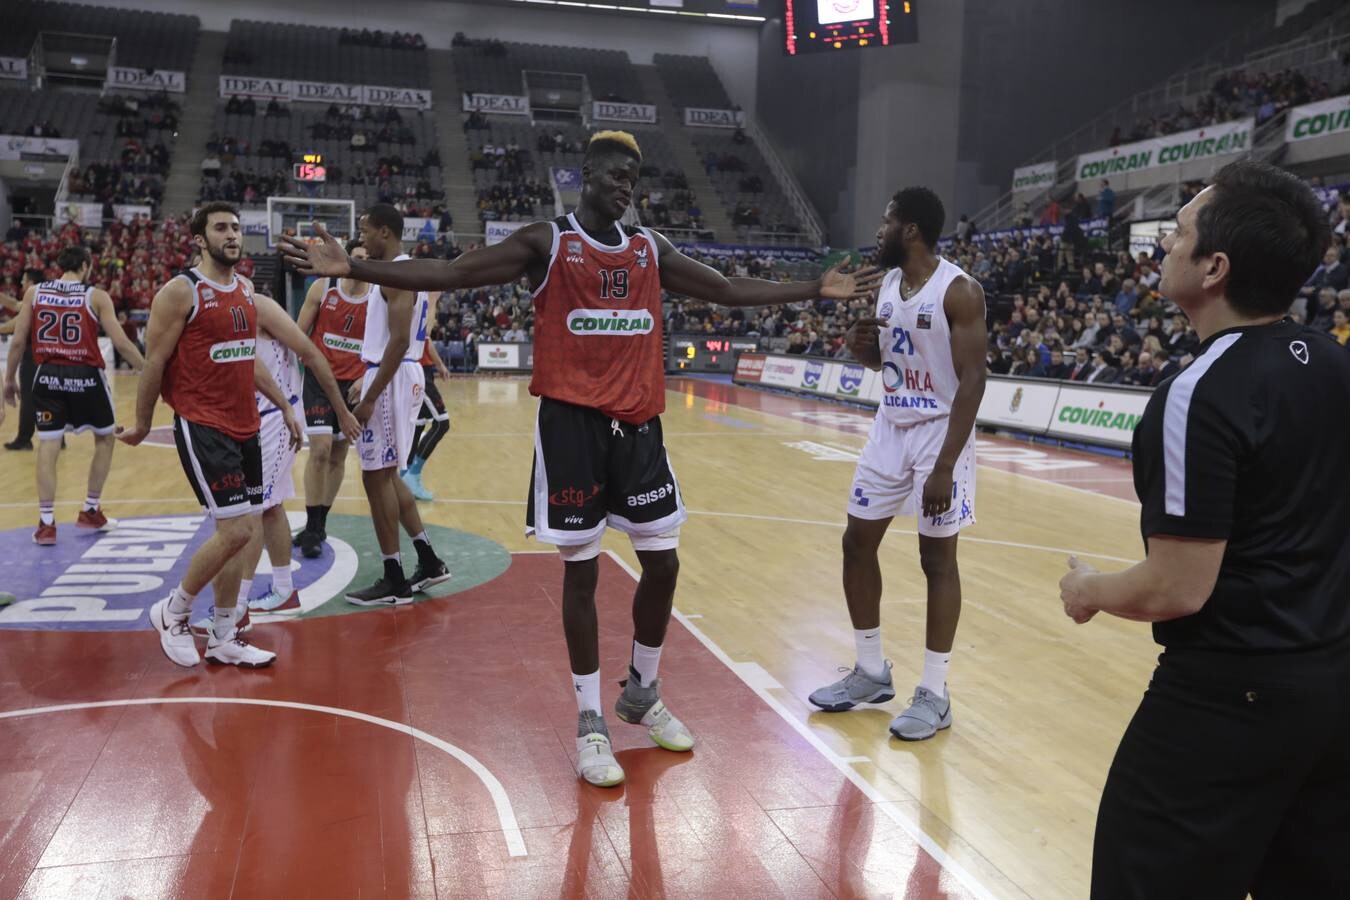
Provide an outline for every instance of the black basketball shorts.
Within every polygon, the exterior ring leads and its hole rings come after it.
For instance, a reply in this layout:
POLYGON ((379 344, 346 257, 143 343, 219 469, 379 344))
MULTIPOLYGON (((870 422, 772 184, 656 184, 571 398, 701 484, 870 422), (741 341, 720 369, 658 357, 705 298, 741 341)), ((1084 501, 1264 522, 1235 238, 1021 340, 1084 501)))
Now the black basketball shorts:
POLYGON ((416 425, 426 425, 433 421, 439 421, 444 422, 449 420, 448 412, 444 401, 435 382, 435 369, 431 366, 424 366, 424 377, 423 402, 417 413, 416 425))
POLYGON ((654 537, 674 530, 688 518, 677 481, 668 460, 659 417, 640 425, 619 422, 596 410, 541 397, 537 416, 534 460, 527 506, 526 532, 544 542, 564 546, 586 545, 599 538, 607 525, 635 537, 654 537))
MULTIPOLYGON (((306 370, 302 388, 304 408, 305 430, 308 435, 331 435, 338 440, 346 440, 338 426, 336 413, 328 398, 311 371, 306 370)), ((338 379, 338 386, 345 400, 354 381, 338 379)))
POLYGON ((68 430, 75 432, 91 430, 98 435, 111 435, 115 429, 113 402, 105 371, 95 366, 73 364, 46 363, 37 366, 33 384, 33 398, 37 431, 40 439, 58 439, 68 430))
POLYGON ((244 441, 240 441, 214 428, 174 416, 174 435, 180 461, 197 498, 213 519, 225 519, 262 511, 263 495, 263 469, 260 439, 256 434, 244 441))

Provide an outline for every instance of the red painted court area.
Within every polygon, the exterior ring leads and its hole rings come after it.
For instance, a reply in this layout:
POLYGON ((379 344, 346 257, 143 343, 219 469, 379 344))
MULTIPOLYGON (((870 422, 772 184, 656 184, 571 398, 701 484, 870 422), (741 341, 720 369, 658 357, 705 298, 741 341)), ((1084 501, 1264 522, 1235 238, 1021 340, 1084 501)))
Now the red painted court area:
MULTIPOLYGON (((560 626, 561 562, 552 553, 515 555, 506 574, 472 591, 403 608, 256 627, 256 642, 281 654, 276 667, 258 672, 177 668, 162 656, 154 633, 0 632, 0 898, 23 897, 466 897, 972 897, 838 767, 801 736, 687 628, 673 620, 662 663, 665 699, 700 740, 692 754, 672 754, 653 746, 643 730, 607 716, 627 783, 608 791, 579 783, 574 771, 575 707, 560 626), (25 709, 110 702, 115 705, 13 715, 25 709)), ((603 555, 599 595, 604 700, 612 704, 630 652, 632 576, 603 555)))

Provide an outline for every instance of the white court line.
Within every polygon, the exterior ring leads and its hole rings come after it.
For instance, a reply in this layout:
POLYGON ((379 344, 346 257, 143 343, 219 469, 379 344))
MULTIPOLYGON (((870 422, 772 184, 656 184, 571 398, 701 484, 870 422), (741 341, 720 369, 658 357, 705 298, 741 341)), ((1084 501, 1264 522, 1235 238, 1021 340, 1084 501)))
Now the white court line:
POLYGON ((172 698, 142 698, 67 704, 5 711, 0 713, 0 720, 58 712, 103 708, 165 704, 224 704, 274 707, 324 713, 357 720, 409 735, 438 749, 462 763, 478 778, 490 795, 496 810, 510 857, 527 856, 524 839, 505 789, 497 778, 472 755, 458 747, 412 726, 348 709, 288 701, 265 699, 209 697, 176 697, 172 698))
MULTIPOLYGON (((749 680, 743 667, 735 662, 685 615, 677 609, 673 609, 672 615, 708 650, 872 802, 904 831, 937 862, 969 891, 982 900, 995 900, 995 895, 959 864, 916 822, 903 814, 888 799, 852 768, 851 762, 855 757, 842 757, 825 744, 806 723, 800 720, 765 689, 749 680)), ((641 576, 614 551, 606 549, 605 553, 637 581, 641 576)))
MULTIPOLYGON (((962 542, 993 545, 1065 555, 1074 555, 1134 565, 1139 560, 1079 550, 962 535, 962 542)), ((689 515, 725 518, 731 518, 835 528, 843 528, 846 523, 842 522, 742 513, 695 510, 689 509, 689 515)), ((488 505, 525 506, 526 500, 507 500, 439 498, 431 502, 438 504, 459 505, 488 505)), ((195 502, 194 498, 162 498, 146 500, 120 500, 116 502, 127 504, 146 504, 180 502, 195 502)), ((890 528, 889 532, 914 536, 919 534, 914 529, 890 528)), ((28 508, 32 503, 4 503, 0 508, 28 508)), ((552 550, 512 551, 513 552, 536 553, 552 553, 552 550)), ((84 501, 57 501, 59 505, 79 504, 84 501)), ((365 500, 357 497, 338 497, 337 500, 365 500)), ((1090 491, 1080 491, 1094 496, 1106 496, 1090 491)), ((1033 478, 1038 484, 1054 484, 1033 478)))

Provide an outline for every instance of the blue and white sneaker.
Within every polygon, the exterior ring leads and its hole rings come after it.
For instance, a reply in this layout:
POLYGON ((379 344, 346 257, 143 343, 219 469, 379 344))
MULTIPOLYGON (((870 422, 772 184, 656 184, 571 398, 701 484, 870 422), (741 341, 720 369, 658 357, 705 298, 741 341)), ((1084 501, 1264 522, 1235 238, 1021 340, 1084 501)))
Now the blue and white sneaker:
POLYGON ((288 597, 284 597, 273 588, 262 596, 250 599, 247 604, 250 611, 260 613, 287 615, 297 614, 302 611, 298 591, 293 590, 288 597))
MULTIPOLYGON (((202 617, 190 624, 190 630, 198 636, 211 637, 214 621, 214 606, 209 606, 202 617)), ((249 608, 245 606, 236 624, 236 631, 241 634, 249 631, 252 627, 249 617, 249 608)))
POLYGON ((944 691, 942 697, 920 685, 916 688, 909 707, 892 721, 889 730, 896 737, 905 741, 925 740, 934 736, 940 730, 951 728, 952 720, 950 696, 944 685, 944 691))
POLYGON ((416 500, 429 501, 434 499, 434 495, 426 488, 421 479, 420 473, 416 473, 406 469, 401 475, 402 479, 416 500))

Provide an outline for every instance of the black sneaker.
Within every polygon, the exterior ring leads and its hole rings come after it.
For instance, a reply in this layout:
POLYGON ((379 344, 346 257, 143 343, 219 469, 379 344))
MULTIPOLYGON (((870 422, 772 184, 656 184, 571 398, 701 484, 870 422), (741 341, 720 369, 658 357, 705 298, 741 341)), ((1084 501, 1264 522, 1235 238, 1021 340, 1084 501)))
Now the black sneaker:
POLYGON ((424 561, 420 561, 410 581, 411 591, 416 592, 421 592, 432 586, 445 582, 451 578, 452 574, 443 561, 434 556, 424 561))
POLYGON ((20 441, 16 439, 3 445, 4 449, 12 451, 29 451, 33 450, 33 445, 31 441, 20 441))
POLYGON ((301 531, 298 542, 303 558, 314 559, 320 557, 326 536, 322 532, 312 531, 301 531))
POLYGON ((382 576, 375 584, 365 590, 350 592, 345 595, 346 601, 354 605, 369 607, 376 607, 405 605, 412 602, 412 590, 409 582, 394 583, 382 576))
POLYGON ((306 539, 309 533, 309 529, 306 527, 295 533, 292 538, 292 546, 296 547, 301 546, 306 539))

